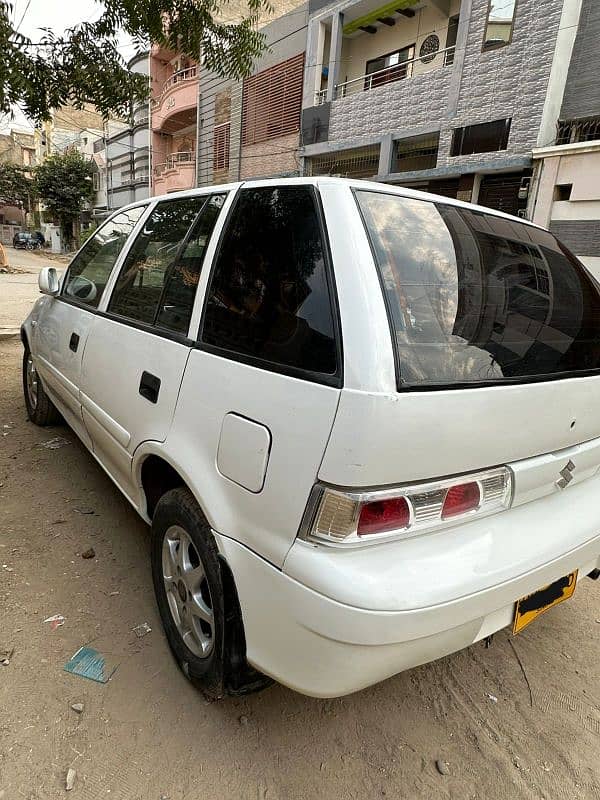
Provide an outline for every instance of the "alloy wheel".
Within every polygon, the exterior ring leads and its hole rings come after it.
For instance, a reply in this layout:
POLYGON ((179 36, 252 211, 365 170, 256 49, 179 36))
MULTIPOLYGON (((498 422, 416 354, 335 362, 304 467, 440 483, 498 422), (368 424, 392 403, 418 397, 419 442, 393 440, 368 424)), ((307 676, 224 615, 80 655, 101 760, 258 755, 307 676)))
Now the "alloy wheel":
POLYGON ((205 570, 197 550, 189 534, 180 526, 175 525, 168 528, 163 539, 162 554, 162 568, 164 585, 167 599, 173 620, 184 643, 194 655, 205 659, 214 647, 214 617, 212 600, 205 570))
POLYGON ((32 409, 33 410, 37 409, 39 389, 39 381, 37 372, 34 365, 31 353, 29 353, 27 358, 26 371, 26 383, 28 399, 32 409))

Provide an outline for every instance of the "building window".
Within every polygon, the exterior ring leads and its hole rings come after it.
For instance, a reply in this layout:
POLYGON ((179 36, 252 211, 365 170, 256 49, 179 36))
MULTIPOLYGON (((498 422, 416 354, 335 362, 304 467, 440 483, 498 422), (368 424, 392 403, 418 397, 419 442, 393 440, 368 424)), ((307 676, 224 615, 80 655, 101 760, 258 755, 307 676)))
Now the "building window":
POLYGON ((459 21, 459 15, 455 15, 449 19, 449 21, 446 36, 446 42, 445 46, 446 50, 445 57, 445 65, 452 65, 454 62, 455 48, 457 40, 459 21))
POLYGON ((489 0, 488 12, 486 22, 483 49, 485 50, 498 48, 510 43, 512 37, 516 5, 516 0, 489 0))
POLYGON ((451 150, 451 156, 468 155, 476 153, 481 153, 505 150, 507 149, 511 123, 511 119, 504 119, 495 121, 462 127, 454 129, 451 150))
POLYGON ((228 170, 229 166, 230 138, 230 122, 214 126, 213 141, 213 171, 228 170))
POLYGON ((366 62, 365 90, 377 87, 388 83, 397 81, 412 76, 413 62, 415 55, 415 46, 411 45, 404 48, 373 59, 366 62))
POLYGON ((369 178, 378 174, 379 168, 379 145, 373 145, 314 157, 309 160, 308 168, 311 176, 324 175, 331 175, 356 178, 369 178))
POLYGON ((100 187, 100 175, 97 171, 92 174, 92 183, 94 191, 99 191, 100 187))
POLYGON ((570 201, 573 185, 571 184, 561 184, 555 186, 554 199, 556 201, 570 201))
POLYGON ((430 135, 406 138, 395 142, 393 172, 408 172, 436 168, 439 148, 439 132, 430 135))
POLYGON ((558 121, 556 145, 565 144, 600 140, 600 117, 594 117, 590 118, 565 120, 558 121))
POLYGON ((244 80, 242 106, 242 145, 256 144, 277 137, 288 135, 299 131, 302 99, 304 52, 244 80))

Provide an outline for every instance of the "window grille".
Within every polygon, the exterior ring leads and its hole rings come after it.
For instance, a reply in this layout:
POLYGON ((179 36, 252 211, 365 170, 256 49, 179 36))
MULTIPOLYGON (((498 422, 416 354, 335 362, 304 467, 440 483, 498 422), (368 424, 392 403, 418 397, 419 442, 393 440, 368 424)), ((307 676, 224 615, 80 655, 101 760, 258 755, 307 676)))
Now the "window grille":
POLYGON ((230 122, 214 126, 213 141, 213 171, 229 170, 230 134, 230 122))
POLYGON ((309 164, 310 175, 335 175, 344 177, 367 178, 377 175, 379 166, 379 145, 370 146, 316 156, 310 159, 309 164))
POLYGON ((405 172, 422 170, 435 168, 437 164, 439 145, 439 133, 429 135, 416 137, 395 141, 394 160, 392 172, 405 172))
POLYGON ((564 120, 558 121, 556 145, 591 141, 600 139, 600 117, 595 117, 591 118, 564 120))

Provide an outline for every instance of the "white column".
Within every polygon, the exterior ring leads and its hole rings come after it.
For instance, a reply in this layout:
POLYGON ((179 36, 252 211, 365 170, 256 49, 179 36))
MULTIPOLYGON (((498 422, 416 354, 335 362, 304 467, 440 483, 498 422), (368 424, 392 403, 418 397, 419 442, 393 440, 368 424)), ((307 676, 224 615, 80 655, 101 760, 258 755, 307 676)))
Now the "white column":
POLYGON ((327 92, 327 101, 333 100, 335 87, 339 80, 341 55, 343 38, 343 14, 337 11, 332 18, 331 37, 327 92))
POLYGON ((544 147, 553 144, 556 138, 556 124, 559 118, 572 54, 581 14, 582 0, 564 0, 563 8, 556 42, 554 55, 537 142, 537 147, 544 147))
POLYGON ((321 88, 321 81, 323 66, 326 31, 326 28, 323 22, 319 22, 318 25, 317 37, 316 54, 314 66, 313 105, 315 105, 317 94, 321 88))

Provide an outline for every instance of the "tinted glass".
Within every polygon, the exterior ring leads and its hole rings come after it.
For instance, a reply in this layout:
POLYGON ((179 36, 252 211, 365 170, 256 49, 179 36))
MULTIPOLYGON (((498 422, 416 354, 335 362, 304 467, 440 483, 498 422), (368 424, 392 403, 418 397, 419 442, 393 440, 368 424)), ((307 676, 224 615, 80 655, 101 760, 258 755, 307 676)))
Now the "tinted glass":
POLYGON ((332 374, 336 372, 336 351, 333 320, 324 259, 324 248, 313 193, 309 187, 270 187, 242 190, 228 226, 212 279, 205 314, 202 338, 204 342, 222 349, 267 362, 314 372, 332 374))
POLYGON ((400 369, 399 383, 403 386, 486 384, 570 376, 600 368, 600 299, 596 286, 582 266, 550 233, 518 221, 462 208, 380 193, 360 191, 357 196, 379 268, 391 318, 400 369))
POLYGON ((187 333, 189 326, 193 305, 207 246, 225 199, 225 195, 215 195, 208 199, 198 217, 183 249, 177 258, 170 271, 161 300, 157 318, 157 326, 177 332, 187 333))
POLYGON ((465 155, 503 150, 507 149, 511 123, 510 118, 496 121, 454 129, 451 150, 451 156, 465 155))
MULTIPOLYGON (((152 324, 158 311, 164 289, 172 270, 177 266, 184 239, 206 201, 206 197, 196 197, 179 200, 167 201, 158 204, 146 222, 126 257, 110 300, 108 310, 135 321, 152 324)), ((164 312, 163 324, 171 318, 164 312)))
POLYGON ((118 214, 99 228, 72 262, 63 285, 63 295, 73 298, 91 307, 97 307, 108 279, 119 255, 135 225, 145 210, 145 206, 138 206, 118 214))

